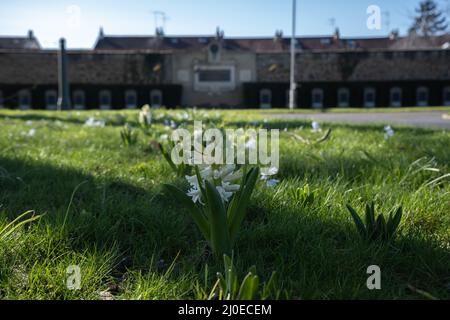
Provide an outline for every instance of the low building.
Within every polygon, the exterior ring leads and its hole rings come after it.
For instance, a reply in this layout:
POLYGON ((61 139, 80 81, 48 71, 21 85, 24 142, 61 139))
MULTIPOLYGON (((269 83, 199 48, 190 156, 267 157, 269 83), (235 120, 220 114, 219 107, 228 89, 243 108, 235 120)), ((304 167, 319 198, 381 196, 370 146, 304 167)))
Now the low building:
MULTIPOLYGON (((181 107, 185 106, 220 107, 282 108, 288 105, 290 54, 290 39, 284 38, 280 31, 270 38, 227 38, 220 29, 213 36, 166 36, 160 32, 150 37, 140 37, 106 36, 101 29, 93 50, 71 50, 67 52, 72 106, 76 109, 111 109, 136 108, 147 103, 153 106, 181 107)), ((296 59, 297 105, 301 108, 345 107, 366 107, 450 105, 450 35, 434 37, 399 37, 394 34, 384 38, 342 39, 337 31, 334 36, 297 38, 296 43, 297 52, 296 59)), ((50 109, 56 109, 58 69, 57 51, 42 49, 32 32, 25 38, 0 38, 0 107, 50 109)))

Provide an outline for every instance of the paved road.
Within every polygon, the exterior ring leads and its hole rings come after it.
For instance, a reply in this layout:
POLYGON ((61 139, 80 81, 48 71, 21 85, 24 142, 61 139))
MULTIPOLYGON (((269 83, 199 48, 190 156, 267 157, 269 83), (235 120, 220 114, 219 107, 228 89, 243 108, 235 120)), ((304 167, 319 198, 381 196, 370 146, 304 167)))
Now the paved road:
POLYGON ((269 117, 280 119, 295 120, 312 120, 320 122, 333 122, 357 124, 372 123, 377 123, 385 125, 404 125, 425 128, 438 128, 450 130, 450 118, 446 112, 432 111, 434 112, 409 112, 387 113, 334 113, 299 114, 284 114, 280 113, 270 114, 269 113, 265 114, 269 117))

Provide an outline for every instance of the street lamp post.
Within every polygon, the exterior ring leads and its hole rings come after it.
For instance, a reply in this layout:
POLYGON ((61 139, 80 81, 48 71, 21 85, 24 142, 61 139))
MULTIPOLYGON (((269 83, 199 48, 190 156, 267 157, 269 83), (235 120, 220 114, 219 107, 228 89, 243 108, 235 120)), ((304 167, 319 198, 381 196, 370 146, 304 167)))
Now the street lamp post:
POLYGON ((70 95, 70 91, 68 73, 68 59, 66 49, 66 41, 62 38, 60 41, 60 49, 58 53, 58 86, 59 96, 57 106, 58 111, 70 109, 71 108, 70 95))
POLYGON ((296 49, 296 13, 296 0, 293 0, 292 25, 291 51, 290 75, 290 80, 289 103, 289 107, 292 111, 295 108, 296 104, 296 92, 295 71, 296 49))

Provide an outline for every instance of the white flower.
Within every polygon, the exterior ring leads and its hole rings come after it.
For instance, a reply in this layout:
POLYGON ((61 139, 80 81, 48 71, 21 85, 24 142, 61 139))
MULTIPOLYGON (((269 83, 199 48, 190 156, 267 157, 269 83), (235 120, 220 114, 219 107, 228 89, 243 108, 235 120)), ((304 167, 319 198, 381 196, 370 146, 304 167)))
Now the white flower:
POLYGON ((261 180, 267 181, 269 178, 270 177, 275 175, 278 174, 278 168, 274 167, 269 167, 271 168, 265 168, 261 169, 261 180))
POLYGON ((199 203, 203 204, 201 200, 201 192, 200 188, 191 188, 187 194, 190 198, 191 197, 193 202, 195 203, 199 202, 199 203))
POLYGON ((235 165, 227 165, 222 168, 218 170, 213 170, 211 166, 207 166, 199 172, 200 177, 202 181, 200 183, 198 180, 197 175, 189 176, 185 177, 191 187, 187 195, 192 198, 194 203, 199 202, 203 204, 201 197, 201 187, 205 187, 205 181, 209 181, 214 185, 220 196, 223 202, 228 202, 233 195, 240 190, 240 185, 232 183, 242 178, 242 173, 238 171, 235 171, 236 167, 235 165))
POLYGON ((233 196, 233 192, 227 190, 225 187, 221 186, 217 186, 216 188, 223 201, 224 202, 228 202, 231 197, 233 196))
POLYGON ((169 139, 169 138, 168 134, 163 134, 160 136, 160 140, 163 141, 168 141, 169 139))
POLYGON ((28 120, 27 122, 26 120, 26 125, 30 126, 34 123, 33 122, 32 120, 28 120))
POLYGON ((384 130, 385 132, 385 136, 384 134, 385 140, 387 140, 394 136, 395 132, 394 131, 391 127, 391 126, 387 125, 389 126, 385 126, 384 130))
MULTIPOLYGON (((209 166, 199 172, 202 180, 202 185, 204 185, 204 180, 213 181, 213 171, 211 167, 209 166)), ((197 178, 197 175, 192 175, 194 176, 185 176, 186 179, 191 186, 191 187, 195 189, 199 189, 199 182, 197 178)))
POLYGON ((312 132, 321 132, 320 124, 318 122, 314 121, 312 123, 312 132))
POLYGON ((34 137, 36 133, 36 129, 32 128, 32 130, 31 128, 27 134, 27 136, 32 137, 34 137))
POLYGON ((170 122, 170 126, 172 129, 176 129, 177 127, 176 123, 172 120, 170 122))
POLYGON ((185 111, 182 112, 177 114, 176 116, 178 120, 189 120, 189 118, 190 118, 188 113, 185 111))
POLYGON ((85 126, 90 127, 104 127, 106 125, 105 121, 101 120, 95 120, 95 119, 91 117, 85 122, 85 126))
POLYGON ((152 121, 152 114, 149 105, 144 105, 146 106, 143 106, 139 114, 139 122, 142 124, 151 125, 152 121))

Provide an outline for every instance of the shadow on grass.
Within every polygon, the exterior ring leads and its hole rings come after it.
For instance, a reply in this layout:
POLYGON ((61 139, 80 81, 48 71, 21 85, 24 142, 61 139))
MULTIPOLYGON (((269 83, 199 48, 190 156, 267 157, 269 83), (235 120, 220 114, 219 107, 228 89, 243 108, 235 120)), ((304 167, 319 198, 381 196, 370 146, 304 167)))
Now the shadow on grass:
POLYGON ((42 121, 57 122, 79 125, 83 125, 88 118, 92 116, 98 120, 107 120, 107 125, 114 126, 123 126, 127 121, 125 117, 122 117, 118 114, 109 114, 105 116, 97 116, 90 114, 83 114, 78 117, 62 113, 59 117, 55 111, 55 115, 45 114, 41 113, 11 114, 0 114, 0 120, 10 119, 14 120, 25 121, 42 121))
MULTIPOLYGON (((444 283, 447 279, 450 253, 429 240, 402 239, 397 247, 380 250, 355 241, 356 235, 351 225, 331 221, 307 213, 304 209, 267 211, 257 206, 252 206, 240 236, 237 249, 239 270, 243 274, 251 264, 257 265, 262 279, 267 279, 273 270, 277 271, 285 288, 289 289, 293 298, 393 298, 403 296, 421 297, 408 291, 405 284, 410 283, 440 297, 445 296, 444 283), (365 287, 367 265, 380 264, 385 276, 383 292, 370 292, 365 287)), ((165 197, 160 197, 155 190, 147 190, 109 178, 100 178, 71 169, 61 168, 50 165, 32 163, 0 157, 0 166, 8 172, 0 178, 0 202, 2 209, 12 218, 31 208, 38 213, 47 213, 44 219, 55 232, 59 232, 68 211, 67 228, 64 234, 74 249, 83 252, 94 247, 109 247, 117 244, 124 257, 113 272, 119 277, 127 270, 148 270, 150 257, 163 258, 170 263, 181 251, 181 256, 177 263, 178 273, 200 272, 206 262, 215 270, 221 270, 221 264, 201 258, 205 245, 194 225, 180 205, 165 197), (75 187, 85 182, 74 195, 71 207, 67 209, 75 187)))

